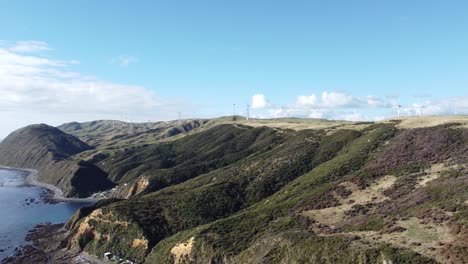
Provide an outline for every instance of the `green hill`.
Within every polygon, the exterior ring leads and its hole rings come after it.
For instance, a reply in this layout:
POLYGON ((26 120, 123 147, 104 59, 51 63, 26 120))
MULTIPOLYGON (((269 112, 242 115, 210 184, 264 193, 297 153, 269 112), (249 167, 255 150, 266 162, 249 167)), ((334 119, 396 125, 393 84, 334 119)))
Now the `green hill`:
MULTIPOLYGON (((235 131, 242 128, 251 133, 260 129, 266 136, 267 148, 257 148, 256 144, 239 140, 239 146, 251 146, 259 150, 245 153, 242 159, 224 162, 224 166, 179 179, 175 182, 147 189, 137 196, 102 207, 73 223, 71 244, 77 248, 99 255, 106 251, 118 252, 131 258, 148 263, 273 263, 348 263, 365 262, 421 263, 453 261, 462 263, 467 247, 467 229, 468 191, 464 164, 466 160, 468 132, 456 124, 406 130, 397 129, 394 123, 369 125, 363 130, 340 129, 331 133, 324 130, 283 130, 264 127, 260 128, 217 126, 203 132, 172 142, 191 156, 204 158, 190 160, 190 164, 202 164, 210 159, 210 141, 217 142, 216 131, 235 131), (197 153, 181 147, 205 138, 207 148, 197 153)), ((157 178, 164 175, 171 179, 184 174, 161 174, 165 169, 154 169, 147 173, 157 178)), ((161 146, 151 146, 163 153, 175 153, 178 151, 161 151, 161 146)), ((218 158, 229 160, 229 154, 223 152, 218 158)))
POLYGON ((468 244, 468 130, 464 121, 451 123, 438 118, 427 126, 415 119, 394 120, 378 123, 356 123, 299 119, 255 120, 250 122, 226 118, 191 122, 191 129, 183 129, 188 123, 154 124, 164 128, 152 131, 140 128, 120 139, 108 136, 119 133, 109 130, 112 123, 102 121, 84 124, 72 123, 60 127, 93 145, 70 153, 72 160, 83 160, 105 172, 108 180, 118 186, 106 195, 119 199, 103 200, 92 207, 79 210, 66 225, 70 235, 66 241, 68 251, 83 251, 100 257, 105 252, 112 252, 141 263, 398 263, 467 263, 468 244), (180 133, 162 135, 176 127, 180 133))
POLYGON ((65 196, 72 197, 87 197, 94 193, 112 188, 114 184, 107 179, 107 173, 103 171, 96 166, 85 161, 73 158, 74 155, 93 148, 73 136, 67 134, 56 128, 42 124, 29 126, 18 130, 12 133, 0 143, 0 165, 23 168, 35 169, 39 171, 38 179, 43 182, 54 185, 63 190, 65 196))

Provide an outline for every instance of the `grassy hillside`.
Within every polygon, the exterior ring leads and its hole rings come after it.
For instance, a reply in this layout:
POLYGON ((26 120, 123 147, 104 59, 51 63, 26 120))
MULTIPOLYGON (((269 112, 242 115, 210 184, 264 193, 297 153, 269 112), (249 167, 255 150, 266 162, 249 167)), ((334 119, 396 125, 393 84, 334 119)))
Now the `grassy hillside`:
MULTIPOLYGON (((244 120, 240 117, 224 117, 210 120, 189 120, 182 122, 166 122, 116 127, 116 122, 102 121, 64 124, 59 128, 76 136, 88 143, 85 148, 66 153, 66 160, 85 163, 104 172, 108 180, 119 186, 106 194, 119 199, 104 200, 89 208, 83 208, 66 223, 70 233, 67 248, 100 256, 109 251, 143 263, 401 263, 466 263, 468 248, 468 127, 468 117, 455 117, 455 124, 439 118, 433 120, 406 118, 375 123, 356 123, 307 119, 244 120)), ((58 149, 52 153, 64 153, 58 149)))
MULTIPOLYGON (((146 263, 171 263, 181 244, 194 238, 193 246, 183 257, 197 263, 213 262, 218 263, 261 263, 265 262, 282 263, 374 263, 386 260, 395 263, 462 263, 466 262, 467 234, 468 229, 466 216, 468 193, 466 182, 465 160, 459 160, 452 164, 451 158, 457 157, 457 150, 466 151, 466 132, 461 130, 463 137, 454 136, 452 142, 464 141, 449 159, 442 169, 434 171, 429 162, 417 172, 403 172, 397 167, 395 179, 389 183, 387 178, 382 175, 373 175, 373 181, 364 176, 365 184, 357 185, 362 175, 368 175, 372 162, 388 155, 386 146, 404 139, 408 135, 401 133, 392 139, 393 132, 387 128, 380 128, 353 141, 334 158, 320 165, 292 182, 275 194, 237 214, 178 234, 159 243, 147 259, 146 263), (428 182, 426 173, 436 173, 432 181, 428 182), (420 182, 417 186, 406 185, 407 181, 420 182), (397 186, 408 186, 404 194, 397 186)), ((441 133, 453 133, 452 129, 439 127, 432 129, 441 133)), ((408 165, 421 164, 421 160, 413 160, 408 165)), ((449 150, 456 145, 445 145, 449 150)), ((429 139, 425 144, 433 144, 429 139)))
MULTIPOLYGON (((233 164, 195 178, 178 185, 164 189, 160 191, 142 196, 137 199, 131 199, 114 204, 107 208, 102 208, 104 219, 111 212, 113 217, 118 215, 120 219, 136 224, 135 228, 141 231, 140 235, 148 241, 148 247, 153 246, 161 239, 184 229, 207 223, 232 214, 257 202, 274 193, 289 182, 318 164, 333 157, 339 149, 361 134, 355 131, 345 131, 329 136, 312 131, 286 132, 276 135, 277 131, 267 128, 245 128, 249 133, 242 133, 243 137, 241 143, 235 142, 239 147, 247 145, 245 140, 251 139, 251 135, 266 134, 258 138, 252 148, 259 148, 260 152, 244 156, 248 157, 233 164), (271 138, 282 143, 274 145, 271 138), (265 151, 260 145, 271 146, 265 151), (157 225, 153 224, 155 218, 159 219, 157 225)), ((97 241, 86 246, 98 250, 115 245, 114 240, 125 236, 130 231, 126 228, 120 233, 114 231, 112 237, 102 245, 97 241)), ((196 136, 184 138, 183 142, 198 141, 204 137, 200 136, 212 131, 224 131, 222 126, 211 129, 196 136)), ((96 221, 96 226, 91 226, 98 233, 102 233, 104 227, 96 221)), ((135 248, 135 257, 140 257, 142 248, 135 248)), ((227 155, 221 155, 226 161, 231 158, 227 155)), ((203 158, 194 162, 204 162, 203 158)), ((114 250, 127 250, 121 247, 114 250)), ((228 149, 223 147, 223 152, 228 149)), ((223 132, 219 135, 227 134, 223 132)))
POLYGON ((456 124, 406 130, 397 129, 396 123, 367 124, 361 129, 284 130, 276 128, 229 125, 215 126, 202 132, 169 142, 148 146, 118 154, 110 167, 120 167, 124 160, 140 163, 128 166, 138 171, 135 175, 145 175, 155 179, 144 192, 129 199, 115 202, 75 219, 70 245, 97 255, 109 250, 148 263, 372 263, 390 261, 394 263, 462 263, 468 245, 467 234, 468 187, 465 170, 468 136, 468 131, 456 124), (160 167, 165 159, 170 166, 160 167))
POLYGON ((154 143, 157 141, 189 132, 202 126, 209 121, 205 120, 183 120, 179 125, 178 121, 161 122, 133 123, 110 120, 95 121, 80 123, 77 122, 67 123, 57 127, 66 133, 73 135, 79 138, 90 145, 98 147, 113 146, 117 145, 119 147, 130 145, 147 143, 154 143))
POLYGON ((67 134, 56 128, 42 124, 29 126, 15 131, 0 143, 0 165, 15 167, 35 169, 39 171, 39 180, 56 186, 62 189, 65 195, 69 197, 87 197, 94 193, 112 188, 114 184, 107 179, 107 174, 96 166, 88 162, 73 158, 74 155, 93 148, 73 136, 67 134))

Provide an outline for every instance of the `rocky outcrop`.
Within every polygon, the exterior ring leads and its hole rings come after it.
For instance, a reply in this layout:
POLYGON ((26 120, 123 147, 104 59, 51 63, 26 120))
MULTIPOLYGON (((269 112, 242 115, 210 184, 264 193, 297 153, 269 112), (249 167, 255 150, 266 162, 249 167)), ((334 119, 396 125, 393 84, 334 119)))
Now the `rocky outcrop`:
POLYGON ((43 124, 38 125, 32 125, 18 130, 12 133, 0 143, 0 165, 7 166, 34 169, 39 171, 38 180, 45 183, 51 184, 61 189, 66 197, 86 197, 96 192, 112 188, 113 184, 107 178, 107 173, 90 163, 77 159, 73 159, 74 155, 93 148, 75 137, 67 134, 56 128, 43 124))

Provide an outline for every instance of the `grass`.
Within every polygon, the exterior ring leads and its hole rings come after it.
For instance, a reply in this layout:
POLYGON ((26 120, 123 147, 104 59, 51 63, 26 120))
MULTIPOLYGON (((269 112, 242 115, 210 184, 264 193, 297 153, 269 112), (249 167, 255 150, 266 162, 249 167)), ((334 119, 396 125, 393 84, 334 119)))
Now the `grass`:
POLYGON ((468 116, 459 115, 455 116, 434 116, 412 117, 406 117, 402 118, 402 122, 399 123, 398 127, 406 129, 409 129, 425 127, 431 127, 446 124, 455 123, 459 123, 463 127, 468 127, 468 116))
MULTIPOLYGON (((395 201, 377 200, 378 204, 366 207, 364 212, 350 217, 366 216, 362 222, 342 227, 343 231, 364 232, 380 232, 395 218, 416 215, 431 207, 453 211, 463 221, 468 213, 463 202, 467 200, 463 173, 451 172, 421 187, 410 177, 437 160, 420 154, 414 145, 404 143, 413 137, 450 154, 443 147, 445 143, 456 148, 454 154, 463 149, 459 145, 465 134, 450 127, 441 127, 411 131, 398 131, 393 124, 362 124, 366 127, 359 130, 347 130, 342 127, 322 130, 284 130, 267 127, 242 126, 239 121, 234 125, 221 125, 175 140, 131 148, 112 156, 116 162, 106 166, 116 167, 115 180, 129 180, 144 175, 152 178, 152 187, 141 195, 105 206, 105 210, 113 212, 116 219, 128 221, 135 225, 133 231, 103 228, 94 223, 95 229, 113 236, 129 238, 141 235, 148 239, 151 251, 146 258, 146 263, 171 263, 171 249, 176 245, 195 237, 191 255, 196 263, 222 263, 227 260, 236 263, 257 263, 261 261, 276 263, 306 263, 311 260, 321 263, 355 263, 361 261, 376 262, 386 260, 395 263, 432 263, 433 259, 379 240, 368 244, 355 237, 343 235, 319 236, 309 230, 311 220, 300 215, 301 211, 316 207, 322 199, 329 200, 337 185, 346 181, 355 183, 361 189, 369 186, 389 171, 399 178, 391 177, 393 183, 404 185, 411 182, 411 187, 394 197, 395 201), (416 152, 416 159, 409 159, 380 173, 375 168, 384 161, 395 162, 400 160, 388 159, 389 155, 396 152, 403 153, 402 158, 416 152), (441 134, 444 141, 432 142, 441 134)), ((423 226, 409 221, 406 234, 422 241, 432 242, 438 239, 423 226)), ((84 239, 85 247, 92 252, 98 252, 112 246, 102 242, 84 239)), ((140 253, 128 251, 128 256, 142 259, 140 253)), ((426 154, 435 150, 424 148, 426 154)), ((232 122, 227 119, 218 122, 232 122)), ((294 120, 280 120, 286 123, 294 120)), ((109 161, 110 156, 102 161, 109 161)))
POLYGON ((428 242, 437 241, 439 238, 435 232, 429 232, 424 226, 419 223, 420 220, 416 218, 410 218, 409 220, 405 221, 403 227, 407 228, 407 234, 405 235, 412 239, 424 242, 428 242))

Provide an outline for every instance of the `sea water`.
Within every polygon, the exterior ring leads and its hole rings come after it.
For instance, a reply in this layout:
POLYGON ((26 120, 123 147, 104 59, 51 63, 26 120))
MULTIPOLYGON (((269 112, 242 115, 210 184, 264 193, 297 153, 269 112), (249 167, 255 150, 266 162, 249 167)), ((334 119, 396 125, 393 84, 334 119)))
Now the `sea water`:
POLYGON ((46 190, 41 187, 27 185, 25 181, 27 173, 16 170, 8 170, 0 169, 0 260, 13 254, 16 247, 27 244, 25 237, 29 230, 33 229, 37 224, 44 223, 64 223, 79 208, 90 205, 90 202, 62 202, 54 204, 45 203, 42 198, 46 190))

